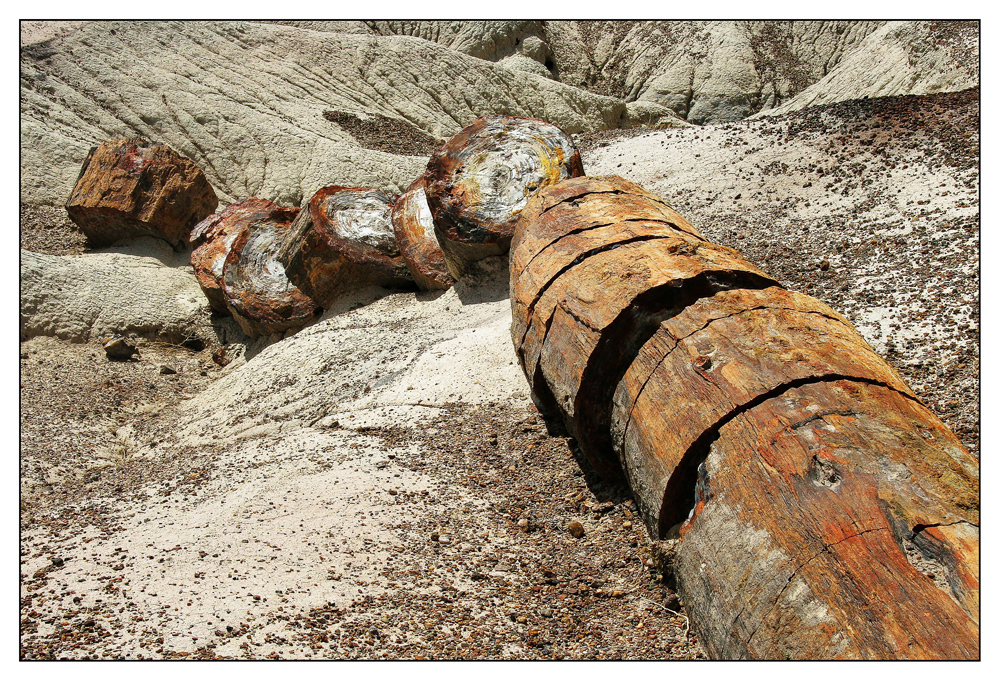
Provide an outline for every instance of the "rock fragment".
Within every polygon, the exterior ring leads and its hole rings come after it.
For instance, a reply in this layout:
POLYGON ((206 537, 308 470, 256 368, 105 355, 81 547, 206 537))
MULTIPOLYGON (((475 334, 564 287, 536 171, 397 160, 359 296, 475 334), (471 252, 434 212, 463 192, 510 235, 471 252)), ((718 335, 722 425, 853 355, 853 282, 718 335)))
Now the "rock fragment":
POLYGON ((326 186, 314 194, 289 229, 279 249, 278 257, 291 281, 319 304, 328 307, 347 291, 369 285, 402 288, 413 287, 413 276, 402 257, 394 235, 391 220, 394 198, 379 189, 326 186))
POLYGON ((123 361, 128 360, 139 353, 137 348, 124 338, 120 336, 115 336, 104 341, 102 346, 106 353, 107 358, 114 361, 123 361))
POLYGON ((163 239, 179 250, 187 243, 190 229, 213 212, 219 203, 214 191, 201 169, 192 161, 182 156, 166 145, 153 144, 143 138, 125 138, 106 142, 90 150, 66 206, 69 216, 87 236, 91 246, 107 246, 120 240, 147 235, 163 239))
POLYGON ((426 192, 437 235, 449 272, 458 280, 466 273, 471 264, 486 257, 502 254, 508 250, 518 216, 530 198, 543 188, 568 178, 584 175, 579 153, 569 136, 557 127, 539 120, 497 116, 489 116, 478 119, 446 142, 429 160, 426 173, 426 192))
POLYGON ((413 182, 407 190, 396 202, 392 210, 392 226, 402 256, 410 270, 418 286, 423 290, 440 290, 447 289, 454 285, 455 280, 448 271, 442 250, 435 232, 433 219, 426 199, 425 177, 422 175, 413 182))

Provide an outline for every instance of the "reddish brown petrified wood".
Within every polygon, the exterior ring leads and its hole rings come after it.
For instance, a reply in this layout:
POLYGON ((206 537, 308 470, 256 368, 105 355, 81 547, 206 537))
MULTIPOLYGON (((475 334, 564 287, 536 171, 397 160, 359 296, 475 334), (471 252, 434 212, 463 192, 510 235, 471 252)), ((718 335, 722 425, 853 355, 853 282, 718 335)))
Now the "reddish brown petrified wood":
POLYGON ((298 210, 294 208, 276 208, 270 215, 256 220, 240 231, 234 241, 224 264, 222 286, 228 308, 246 334, 254 338, 297 329, 314 320, 323 312, 322 307, 295 286, 286 276, 284 268, 277 258, 277 252, 298 210))
POLYGON ((81 228, 92 246, 106 246, 122 239, 148 235, 164 239, 177 249, 184 248, 192 227, 214 211, 218 204, 218 199, 203 172, 196 164, 165 145, 155 145, 141 138, 127 138, 105 142, 90 151, 66 206, 69 217, 81 228))
POLYGON ((478 119, 449 140, 430 158, 425 175, 427 198, 449 271, 456 279, 461 278, 471 264, 485 257, 505 253, 509 247, 519 213, 535 193, 562 180, 584 174, 579 153, 569 136, 557 127, 543 121, 502 116, 490 116, 478 119))
POLYGON ((269 200, 251 197, 230 205, 224 211, 210 216, 196 225, 191 233, 190 242, 195 248, 191 255, 191 262, 200 285, 208 300, 213 311, 225 314, 229 313, 222 287, 223 268, 232 245, 239 234, 255 221, 272 216, 277 211, 282 211, 274 218, 287 224, 298 214, 298 208, 280 208, 269 200))
POLYGON ((433 219, 427 202, 424 176, 419 176, 393 206, 391 219, 394 232, 401 254, 421 290, 444 290, 454 286, 455 280, 448 272, 443 253, 435 233, 433 219))
POLYGON ((347 291, 369 285, 410 288, 414 287, 413 276, 400 254, 391 223, 392 197, 377 189, 329 186, 321 189, 310 199, 288 231, 278 256, 289 278, 304 292, 324 307, 329 307, 347 291))
POLYGON ((973 659, 978 658, 979 556, 978 463, 844 317, 814 298, 785 290, 733 250, 712 244, 648 192, 616 178, 577 178, 543 190, 523 212, 511 247, 512 340, 539 407, 562 418, 583 452, 603 476, 623 471, 652 537, 659 541, 705 650, 717 658, 973 659))

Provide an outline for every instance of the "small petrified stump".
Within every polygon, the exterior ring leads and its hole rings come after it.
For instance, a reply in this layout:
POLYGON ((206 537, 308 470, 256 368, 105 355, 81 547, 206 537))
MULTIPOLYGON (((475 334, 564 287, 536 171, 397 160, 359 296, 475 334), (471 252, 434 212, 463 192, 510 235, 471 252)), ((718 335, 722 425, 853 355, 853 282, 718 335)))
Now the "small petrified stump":
POLYGON ((845 318, 814 298, 786 290, 731 249, 713 245, 654 196, 619 178, 576 178, 542 191, 524 209, 511 247, 512 340, 538 403, 561 418, 601 474, 624 473, 652 539, 671 541, 668 563, 700 641, 713 658, 976 659, 979 655, 979 562, 978 463, 845 318))
POLYGON ((300 328, 323 313, 322 307, 300 290, 289 280, 276 254, 297 212, 295 208, 276 208, 267 217, 259 218, 240 231, 233 242, 223 268, 222 289, 229 310, 246 334, 254 338, 300 328))
POLYGON ((163 239, 179 250, 186 244, 192 227, 215 211, 219 200, 201 169, 192 161, 182 156, 166 145, 157 145, 140 138, 128 138, 106 142, 90 151, 66 207, 69 216, 86 235, 92 246, 105 246, 126 238, 148 235, 163 239))
POLYGON ((220 213, 214 214, 199 223, 191 232, 190 243, 196 247, 191 255, 191 262, 200 286, 208 299, 212 310, 224 314, 230 313, 222 287, 223 268, 232 246, 239 234, 256 221, 269 218, 287 227, 300 211, 296 208, 282 208, 268 200, 252 197, 233 204, 220 213))
POLYGON ((430 158, 425 176, 428 201, 449 272, 457 279, 461 278, 472 263, 483 258, 507 252, 520 211, 539 190, 571 177, 584 175, 579 153, 569 136, 559 128, 543 121, 502 116, 488 116, 477 120, 449 140, 430 158))
POLYGON ((425 186, 425 177, 421 176, 414 181, 407 190, 396 202, 392 211, 392 224, 399 249, 417 284, 423 290, 444 290, 454 285, 455 280, 448 271, 444 256, 435 232, 433 219, 427 202, 425 186))
POLYGON ((278 256, 289 278, 304 292, 324 307, 328 307, 347 291, 367 285, 413 288, 414 278, 401 255, 393 233, 391 218, 393 198, 378 189, 329 186, 319 190, 302 210, 285 237, 278 256))

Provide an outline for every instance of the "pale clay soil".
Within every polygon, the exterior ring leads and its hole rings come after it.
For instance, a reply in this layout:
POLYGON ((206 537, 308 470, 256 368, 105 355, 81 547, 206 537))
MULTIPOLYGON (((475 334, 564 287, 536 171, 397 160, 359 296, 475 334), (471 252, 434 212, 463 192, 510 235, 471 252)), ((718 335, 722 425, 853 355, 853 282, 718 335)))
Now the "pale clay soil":
MULTIPOLYGON (((432 659, 704 659, 669 581, 652 565, 647 537, 626 490, 600 482, 558 428, 546 425, 531 405, 508 339, 509 309, 502 268, 483 280, 481 293, 398 294, 317 324, 397 335, 405 341, 408 325, 389 321, 423 309, 428 319, 449 318, 455 338, 421 350, 403 367, 330 370, 330 381, 343 381, 343 400, 318 412, 287 410, 249 424, 224 421, 232 405, 212 406, 255 365, 265 367, 293 337, 270 348, 231 346, 235 361, 222 368, 211 352, 143 341, 138 362, 108 362, 99 345, 37 338, 21 343, 21 658, 432 659), (494 355, 484 362, 455 356, 468 349, 494 355), (575 539, 566 529, 571 520, 583 523, 585 536, 575 539)), ((710 239, 735 247, 790 288, 816 296, 846 315, 978 456, 979 420, 979 91, 944 95, 849 102, 770 119, 663 131, 616 131, 578 137, 588 175, 619 174, 661 194, 710 239)), ((21 210, 21 247, 51 253, 78 253, 87 249, 56 208, 28 207, 21 210)), ((297 394, 293 381, 262 385, 261 404, 297 394)))

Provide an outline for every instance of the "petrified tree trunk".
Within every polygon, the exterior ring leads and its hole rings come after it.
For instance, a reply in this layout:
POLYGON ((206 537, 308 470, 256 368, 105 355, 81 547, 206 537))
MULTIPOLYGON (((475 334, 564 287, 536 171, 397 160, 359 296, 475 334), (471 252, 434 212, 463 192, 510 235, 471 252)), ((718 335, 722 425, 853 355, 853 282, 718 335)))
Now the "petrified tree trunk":
POLYGON ((425 176, 427 196, 438 237, 450 273, 457 279, 461 278, 472 263, 486 257, 507 252, 520 211, 537 191, 565 179, 582 175, 583 169, 579 153, 568 135, 557 127, 539 120, 496 116, 479 118, 449 140, 430 158, 425 176))
POLYGON ((407 190, 396 202, 392 210, 391 220, 394 232, 401 254, 419 287, 423 290, 445 290, 454 285, 455 280, 448 272, 443 253, 435 233, 433 218, 426 198, 425 179, 423 175, 414 181, 407 190))
POLYGON ((268 200, 251 197, 230 205, 220 213, 214 214, 197 224, 190 234, 190 242, 195 248, 191 255, 191 262, 200 285, 214 311, 225 314, 229 313, 225 295, 222 289, 223 268, 232 246, 239 234, 258 220, 270 217, 277 211, 282 212, 274 218, 286 225, 298 214, 298 209, 281 208, 268 200))
POLYGON ((324 307, 328 307, 346 291, 366 285, 378 285, 388 287, 413 287, 413 277, 401 255, 393 233, 391 221, 392 197, 376 189, 329 186, 321 189, 310 199, 288 231, 278 255, 290 279, 304 292, 324 307))
POLYGON ((540 407, 563 417, 584 453, 603 474, 625 473, 652 538, 667 540, 675 552, 674 573, 693 624, 710 654, 722 658, 978 658, 978 465, 950 431, 922 405, 891 367, 872 351, 849 322, 818 300, 785 290, 730 249, 712 245, 658 199, 620 178, 577 178, 542 191, 524 210, 512 244, 511 273, 514 345, 540 407))
POLYGON ((183 248, 194 225, 215 211, 219 201, 204 174, 191 160, 181 156, 166 145, 154 145, 141 138, 128 138, 106 142, 90 151, 66 207, 69 216, 84 232, 92 246, 105 246, 122 239, 148 235, 164 239, 177 249, 183 248))
POLYGON ((231 246, 223 267, 222 288, 228 309, 247 335, 255 338, 302 327, 323 313, 322 307, 295 286, 286 276, 284 268, 277 258, 277 252, 299 210, 295 208, 276 207, 265 216, 258 218, 239 231, 231 246))

